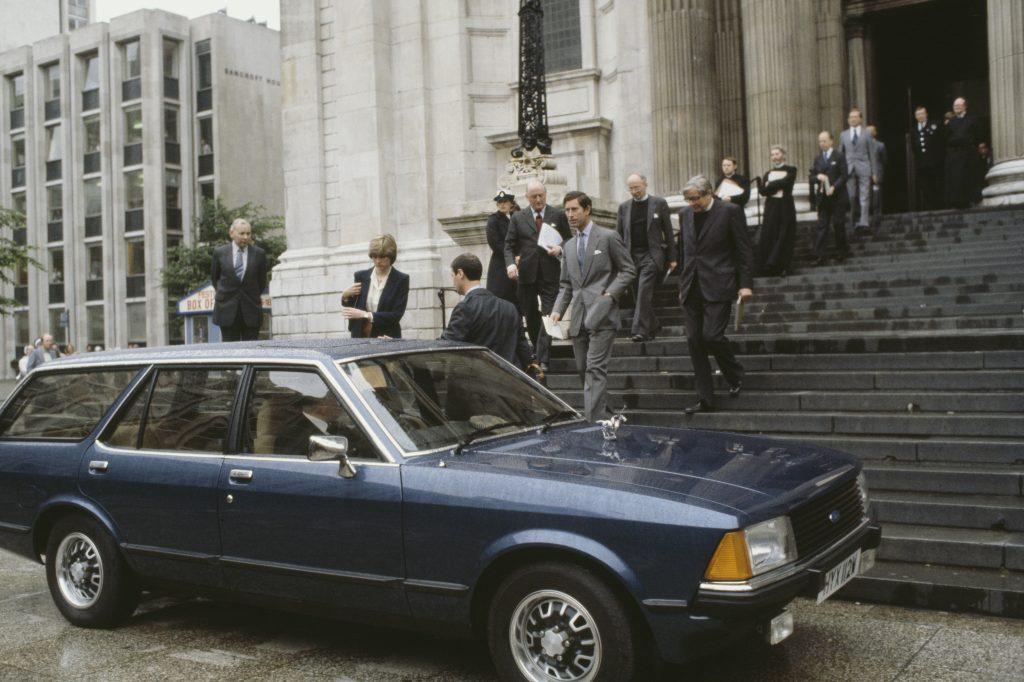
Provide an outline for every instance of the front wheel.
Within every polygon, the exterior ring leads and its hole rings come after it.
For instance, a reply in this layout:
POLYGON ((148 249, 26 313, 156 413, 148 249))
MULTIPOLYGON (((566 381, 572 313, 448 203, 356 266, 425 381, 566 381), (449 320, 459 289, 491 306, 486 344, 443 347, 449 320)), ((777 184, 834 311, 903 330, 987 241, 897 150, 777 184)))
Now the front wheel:
POLYGON ((624 682, 639 679, 640 659, 637 631, 620 599, 599 576, 580 566, 552 562, 522 568, 508 576, 496 591, 488 617, 488 642, 492 658, 500 677, 508 682, 624 682))
POLYGON ((61 518, 54 526, 48 539, 46 554, 46 576, 51 596, 64 617, 75 626, 91 628, 103 628, 115 626, 130 617, 138 604, 139 592, 132 575, 110 534, 94 519, 78 516, 61 518))

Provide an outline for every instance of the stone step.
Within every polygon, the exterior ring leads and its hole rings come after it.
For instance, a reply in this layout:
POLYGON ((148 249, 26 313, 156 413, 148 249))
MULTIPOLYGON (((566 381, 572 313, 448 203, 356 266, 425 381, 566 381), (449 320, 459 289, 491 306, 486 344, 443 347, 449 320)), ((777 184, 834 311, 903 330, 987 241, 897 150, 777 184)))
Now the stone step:
POLYGON ((967 529, 907 524, 889 523, 882 526, 882 542, 878 552, 878 558, 883 560, 970 567, 1024 571, 1024 534, 1012 531, 967 529))
POLYGON ((970 463, 904 462, 886 462, 864 461, 864 470, 872 496, 874 492, 938 492, 965 495, 1004 496, 1019 496, 1024 494, 1024 444, 1018 444, 1021 463, 1002 465, 970 463))
POLYGON ((934 492, 896 492, 871 490, 871 502, 875 517, 884 525, 894 523, 1024 532, 1024 496, 965 495, 934 492))
POLYGON ((882 461, 891 461, 902 466, 924 465, 957 466, 1019 465, 1024 463, 1024 443, 1019 439, 952 437, 926 439, 896 435, 875 436, 868 434, 810 434, 788 433, 777 436, 786 440, 818 445, 849 453, 858 457, 867 465, 875 465, 882 461))
MULTIPOLYGON (((783 277, 755 277, 755 291, 782 291, 801 290, 811 285, 820 289, 841 289, 856 285, 860 289, 923 280, 941 284, 955 282, 957 278, 972 279, 980 277, 985 281, 1019 281, 1021 256, 1015 252, 1002 256, 997 256, 964 262, 945 260, 932 262, 928 260, 917 264, 911 269, 897 259, 883 266, 869 263, 844 265, 840 268, 826 269, 816 268, 783 277)), ((678 285, 675 275, 664 286, 678 285)))
POLYGON ((867 574, 856 577, 836 595, 838 598, 954 612, 970 612, 1007 617, 1024 618, 1024 574, 997 569, 987 569, 932 565, 894 561, 879 560, 867 574))

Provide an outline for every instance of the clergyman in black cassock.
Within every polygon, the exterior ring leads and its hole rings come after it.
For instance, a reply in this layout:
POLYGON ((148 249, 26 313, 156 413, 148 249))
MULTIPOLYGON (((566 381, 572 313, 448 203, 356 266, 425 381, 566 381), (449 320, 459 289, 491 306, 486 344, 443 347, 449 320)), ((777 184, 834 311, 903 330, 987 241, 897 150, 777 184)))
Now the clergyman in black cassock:
POLYGON ((766 197, 764 215, 758 246, 758 259, 761 271, 770 276, 778 276, 787 273, 790 268, 795 244, 795 230, 796 218, 793 192, 797 171, 796 166, 785 165, 785 150, 778 145, 771 148, 772 169, 764 174, 761 184, 761 194, 766 197))

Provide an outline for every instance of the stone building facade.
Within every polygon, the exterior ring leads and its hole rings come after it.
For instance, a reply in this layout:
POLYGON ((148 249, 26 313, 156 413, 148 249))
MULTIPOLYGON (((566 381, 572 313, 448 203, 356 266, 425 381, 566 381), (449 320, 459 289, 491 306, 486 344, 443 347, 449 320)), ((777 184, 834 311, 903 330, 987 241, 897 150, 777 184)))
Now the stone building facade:
MULTIPOLYGON (((558 39, 548 47, 547 102, 557 176, 594 197, 599 219, 607 224, 616 203, 626 198, 625 176, 635 170, 648 174, 653 193, 675 197, 686 179, 699 172, 715 177, 723 154, 737 157, 744 172, 757 175, 767 170, 769 145, 782 143, 803 179, 816 152, 816 134, 825 128, 839 134, 850 106, 860 106, 872 122, 879 122, 898 165, 914 102, 927 104, 938 118, 956 95, 966 94, 990 128, 996 162, 985 191, 986 203, 1024 202, 1024 144, 1022 35, 1022 3, 1008 0, 544 0, 546 30, 558 39), (908 36, 932 40, 939 70, 951 58, 948 74, 906 75, 906 93, 897 77, 907 59, 931 60, 908 36)), ((399 242, 398 268, 412 275, 411 305, 402 326, 410 336, 434 337, 443 323, 437 289, 451 284, 447 265, 457 253, 470 249, 486 259, 484 227, 493 196, 509 165, 509 150, 516 145, 518 0, 282 0, 282 61, 285 189, 289 247, 272 280, 275 336, 343 335, 339 295, 357 269, 369 266, 365 248, 371 236, 390 231, 399 242)), ((893 167, 893 210, 900 210, 900 168, 893 167)), ((805 180, 797 186, 798 208, 807 209, 805 180)))
POLYGON ((0 5, 2 12, 0 19, 0 53, 19 46, 28 45, 56 34, 75 30, 95 21, 96 13, 95 0, 4 0, 0 5))
POLYGON ((279 32, 217 13, 192 20, 162 11, 142 10, 0 53, 0 205, 25 212, 28 227, 10 236, 34 248, 34 256, 45 266, 15 273, 15 287, 7 293, 22 305, 1 323, 0 352, 6 358, 18 357, 22 345, 46 331, 81 348, 89 346, 157 345, 180 341, 181 321, 172 313, 159 279, 169 247, 192 239, 190 226, 203 197, 221 196, 229 206, 254 201, 273 213, 282 214, 279 32))

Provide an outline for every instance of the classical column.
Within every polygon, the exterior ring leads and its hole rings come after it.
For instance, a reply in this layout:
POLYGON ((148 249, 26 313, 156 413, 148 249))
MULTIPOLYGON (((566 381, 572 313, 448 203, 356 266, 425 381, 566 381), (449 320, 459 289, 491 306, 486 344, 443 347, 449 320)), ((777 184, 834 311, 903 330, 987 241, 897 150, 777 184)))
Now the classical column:
POLYGON ((663 194, 676 194, 690 177, 699 173, 708 174, 713 181, 718 170, 719 112, 716 80, 714 76, 714 0, 648 0, 651 53, 652 122, 654 143, 654 183, 663 194))
MULTIPOLYGON (((742 26, 740 12, 740 0, 717 0, 715 41, 715 70, 719 93, 719 99, 721 135, 720 156, 732 155, 738 159, 742 174, 749 175, 749 161, 747 157, 746 140, 745 100, 742 37, 742 26)), ((719 170, 716 165, 715 172, 719 170)))
POLYGON ((986 177, 988 185, 983 191, 983 203, 987 205, 1024 204, 1024 90, 1024 4, 1017 0, 988 0, 987 7, 992 146, 995 164, 986 177))
POLYGON ((798 167, 797 184, 794 191, 799 219, 809 218, 806 175, 808 164, 818 152, 816 143, 819 105, 818 93, 817 16, 815 0, 743 0, 741 8, 744 31, 744 53, 748 143, 751 175, 763 174, 769 167, 770 145, 779 144, 787 150, 787 163, 798 167))

